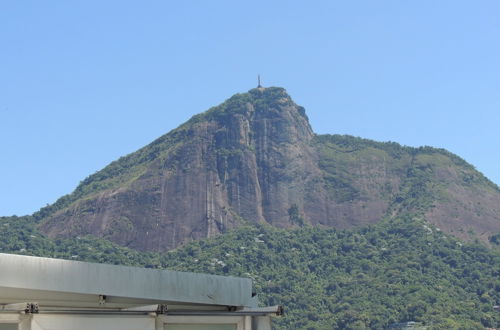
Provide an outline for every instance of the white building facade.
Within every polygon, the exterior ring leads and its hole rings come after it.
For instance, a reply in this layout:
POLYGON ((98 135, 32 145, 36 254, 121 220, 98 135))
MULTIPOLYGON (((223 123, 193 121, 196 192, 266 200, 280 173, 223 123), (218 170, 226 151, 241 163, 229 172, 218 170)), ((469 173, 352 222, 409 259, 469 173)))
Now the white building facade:
POLYGON ((16 255, 0 254, 0 330, 182 330, 271 330, 271 316, 282 314, 281 306, 265 307, 258 307, 250 279, 171 271, 147 269, 16 255))

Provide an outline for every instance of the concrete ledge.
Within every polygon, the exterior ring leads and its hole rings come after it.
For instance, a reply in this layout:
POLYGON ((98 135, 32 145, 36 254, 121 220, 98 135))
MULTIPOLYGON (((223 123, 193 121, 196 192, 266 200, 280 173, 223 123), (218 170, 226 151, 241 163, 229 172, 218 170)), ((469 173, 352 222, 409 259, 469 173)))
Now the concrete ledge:
POLYGON ((177 303, 184 304, 221 305, 243 307, 256 307, 256 301, 252 297, 252 283, 251 279, 172 271, 147 269, 135 267, 119 266, 46 258, 6 254, 0 253, 0 304, 33 301, 48 305, 76 306, 125 307, 144 305, 177 303))

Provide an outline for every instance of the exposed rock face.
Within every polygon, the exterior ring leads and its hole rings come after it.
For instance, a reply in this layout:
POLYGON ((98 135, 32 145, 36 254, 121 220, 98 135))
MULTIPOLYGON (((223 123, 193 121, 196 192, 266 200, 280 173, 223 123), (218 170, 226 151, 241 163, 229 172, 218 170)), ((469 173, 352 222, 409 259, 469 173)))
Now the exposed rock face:
POLYGON ((203 238, 218 234, 246 222, 265 222, 281 227, 309 224, 345 228, 379 221, 385 216, 395 216, 409 212, 420 213, 449 232, 460 231, 449 219, 453 208, 461 207, 458 218, 463 231, 480 230, 482 239, 500 228, 500 193, 497 187, 485 179, 471 167, 453 155, 433 149, 415 149, 343 136, 315 136, 309 124, 303 108, 295 104, 282 88, 259 88, 234 96, 221 105, 193 118, 185 124, 140 150, 117 161, 85 180, 73 193, 35 214, 41 221, 41 230, 54 238, 90 234, 109 239, 123 245, 143 250, 164 251, 191 240, 203 238), (465 185, 461 177, 468 177, 470 181, 465 185))

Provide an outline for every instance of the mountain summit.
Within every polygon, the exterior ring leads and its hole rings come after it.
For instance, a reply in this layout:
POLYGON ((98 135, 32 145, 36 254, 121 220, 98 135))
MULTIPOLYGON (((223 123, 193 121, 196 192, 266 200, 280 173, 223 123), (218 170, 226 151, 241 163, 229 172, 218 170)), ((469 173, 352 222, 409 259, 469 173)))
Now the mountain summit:
POLYGON ((125 246, 143 250, 162 251, 174 248, 188 241, 210 237, 246 223, 267 223, 280 227, 311 225, 345 228, 377 222, 384 218, 410 214, 424 218, 446 231, 464 239, 479 238, 485 240, 500 229, 500 190, 465 161, 443 149, 403 147, 395 143, 383 143, 347 136, 313 134, 304 109, 296 104, 282 87, 254 88, 247 93, 236 94, 220 105, 193 117, 189 121, 143 148, 114 162, 84 180, 74 192, 35 213, 42 231, 52 237, 71 237, 88 234, 106 238, 125 246))

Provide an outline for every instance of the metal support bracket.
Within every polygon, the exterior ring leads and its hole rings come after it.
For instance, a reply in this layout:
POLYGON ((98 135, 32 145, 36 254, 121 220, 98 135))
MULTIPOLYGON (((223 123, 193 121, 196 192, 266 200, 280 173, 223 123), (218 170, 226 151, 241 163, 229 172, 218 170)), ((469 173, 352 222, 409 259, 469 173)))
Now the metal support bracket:
POLYGON ((168 310, 168 308, 166 304, 159 304, 156 311, 156 314, 159 315, 167 314, 168 310))
POLYGON ((27 303, 25 306, 24 312, 27 314, 37 314, 39 311, 39 307, 37 303, 27 303))

